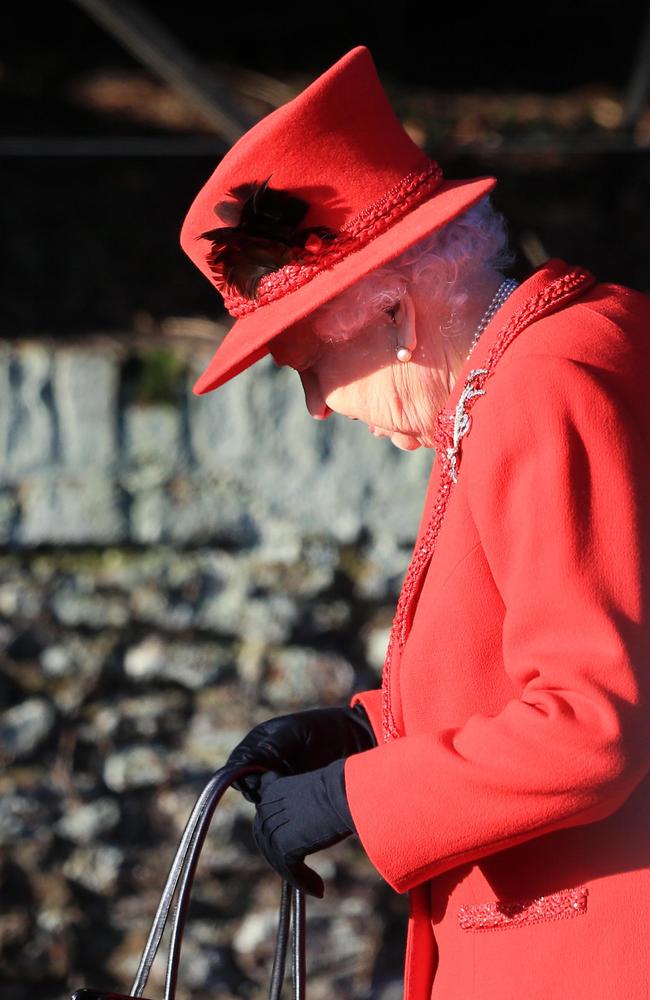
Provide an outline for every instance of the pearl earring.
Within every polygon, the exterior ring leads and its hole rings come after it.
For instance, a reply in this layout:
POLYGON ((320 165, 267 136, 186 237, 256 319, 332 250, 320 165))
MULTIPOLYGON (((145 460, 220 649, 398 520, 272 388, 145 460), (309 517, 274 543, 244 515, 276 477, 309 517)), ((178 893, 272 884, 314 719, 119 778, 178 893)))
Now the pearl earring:
MULTIPOLYGON (((395 353, 397 360, 401 362, 408 362, 412 358, 412 353, 407 347, 397 345, 395 353)), ((390 321, 392 325, 396 325, 396 319, 395 314, 400 305, 399 299, 394 305, 385 310, 390 317, 390 321)))

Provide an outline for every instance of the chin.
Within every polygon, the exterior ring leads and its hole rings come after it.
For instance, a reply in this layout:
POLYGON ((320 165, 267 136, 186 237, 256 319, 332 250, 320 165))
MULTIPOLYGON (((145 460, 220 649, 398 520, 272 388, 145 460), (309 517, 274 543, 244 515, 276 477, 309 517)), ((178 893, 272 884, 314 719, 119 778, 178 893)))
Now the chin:
POLYGON ((393 442, 394 445, 401 450, 408 451, 406 452, 418 450, 421 446, 419 442, 415 441, 408 444, 404 444, 398 443, 393 442))
POLYGON ((390 438, 392 444, 401 450, 408 451, 413 451, 419 449, 421 446, 421 442, 414 436, 408 435, 398 432, 394 432, 390 438))

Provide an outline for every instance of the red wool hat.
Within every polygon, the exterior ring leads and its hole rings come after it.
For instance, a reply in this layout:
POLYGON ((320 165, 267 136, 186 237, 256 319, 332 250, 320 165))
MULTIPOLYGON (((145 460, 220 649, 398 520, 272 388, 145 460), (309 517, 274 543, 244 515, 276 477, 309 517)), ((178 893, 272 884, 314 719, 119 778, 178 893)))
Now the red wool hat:
POLYGON ((223 296, 225 307, 236 320, 192 388, 197 396, 217 388, 267 354, 270 340, 360 279, 474 204, 495 187, 496 177, 446 181, 438 164, 423 153, 399 122, 382 87, 369 48, 361 45, 354 47, 296 97, 264 117, 233 145, 191 203, 179 236, 183 250, 223 296))

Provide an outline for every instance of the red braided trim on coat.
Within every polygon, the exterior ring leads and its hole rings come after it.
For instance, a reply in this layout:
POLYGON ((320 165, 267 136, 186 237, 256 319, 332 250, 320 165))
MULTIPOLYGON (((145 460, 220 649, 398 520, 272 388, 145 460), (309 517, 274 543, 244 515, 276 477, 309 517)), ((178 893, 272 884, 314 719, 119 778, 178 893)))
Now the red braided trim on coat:
POLYGON ((248 314, 300 287, 322 272, 363 247, 428 198, 442 183, 443 171, 435 161, 431 160, 425 169, 410 172, 378 199, 340 227, 340 235, 323 243, 316 255, 311 253, 264 276, 259 281, 256 298, 252 299, 242 295, 234 288, 219 287, 226 307, 231 316, 239 317, 248 314))
MULTIPOLYGON (((455 412, 443 408, 437 412, 434 436, 436 456, 441 466, 440 482, 431 517, 405 575, 392 624, 382 675, 382 725, 384 743, 400 737, 391 706, 390 682, 393 653, 396 644, 402 651, 407 637, 408 612, 418 589, 420 578, 432 557, 454 481, 451 472, 451 462, 446 449, 452 449, 455 412)), ((592 283, 596 280, 587 270, 574 268, 564 275, 556 279, 535 295, 529 298, 521 308, 500 331, 481 369, 474 369, 468 374, 465 385, 482 389, 505 350, 520 332, 533 321, 541 317, 560 300, 585 283, 592 283)), ((479 394, 467 397, 466 408, 473 406, 479 394)), ((460 456, 456 448, 456 464, 460 456)))
POLYGON ((541 922, 566 918, 572 918, 587 912, 587 903, 589 891, 587 885, 558 891, 520 902, 513 902, 497 900, 478 904, 465 904, 458 909, 458 923, 463 930, 480 931, 525 926, 541 922))

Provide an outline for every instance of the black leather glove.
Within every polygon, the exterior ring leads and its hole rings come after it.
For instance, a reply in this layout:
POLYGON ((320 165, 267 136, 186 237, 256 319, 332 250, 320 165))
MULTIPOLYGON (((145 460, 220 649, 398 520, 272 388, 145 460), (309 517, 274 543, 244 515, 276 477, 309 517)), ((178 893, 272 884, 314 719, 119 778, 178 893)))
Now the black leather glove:
POLYGON ((282 776, 271 770, 260 775, 259 800, 253 825, 253 834, 258 848, 273 869, 294 887, 319 898, 324 896, 324 883, 315 871, 304 864, 303 856, 333 845, 356 831, 345 795, 344 770, 345 758, 331 762, 325 767, 294 776, 282 776))
MULTIPOLYGON (((347 707, 317 708, 272 718, 257 725, 249 733, 232 751, 224 766, 234 767, 252 763, 262 764, 283 775, 300 774, 325 766, 333 761, 376 746, 377 742, 369 719, 362 705, 358 702, 353 708, 347 707)), ((257 803, 261 776, 260 772, 246 775, 231 784, 249 801, 257 803)))

